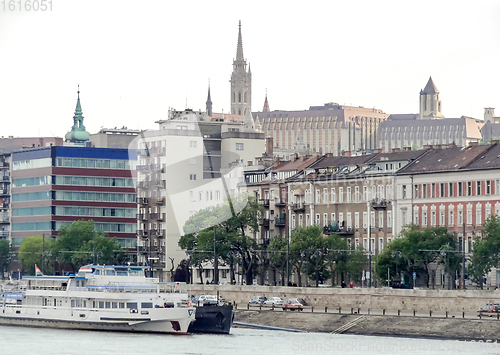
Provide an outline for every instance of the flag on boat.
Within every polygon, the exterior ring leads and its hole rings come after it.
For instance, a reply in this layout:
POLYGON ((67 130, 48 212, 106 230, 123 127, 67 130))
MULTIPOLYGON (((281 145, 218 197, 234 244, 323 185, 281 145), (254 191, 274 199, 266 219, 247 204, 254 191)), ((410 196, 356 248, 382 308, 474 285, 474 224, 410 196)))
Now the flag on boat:
POLYGON ((35 264, 35 275, 38 276, 44 276, 42 272, 39 267, 35 264))

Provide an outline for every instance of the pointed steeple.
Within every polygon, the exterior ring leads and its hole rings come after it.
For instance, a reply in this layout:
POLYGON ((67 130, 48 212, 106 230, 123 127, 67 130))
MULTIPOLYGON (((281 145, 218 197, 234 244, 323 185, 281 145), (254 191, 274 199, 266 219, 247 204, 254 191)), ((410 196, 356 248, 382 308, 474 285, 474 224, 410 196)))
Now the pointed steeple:
POLYGON ((244 61, 243 50, 242 40, 241 27, 241 19, 239 22, 239 29, 237 45, 236 60, 237 61, 244 61))
POLYGON ((432 77, 430 77, 427 84, 426 85, 422 92, 424 93, 431 94, 439 94, 439 92, 437 88, 433 82, 432 77))
POLYGON ((206 111, 209 117, 212 117, 212 103, 210 89, 210 81, 209 79, 208 91, 208 95, 206 103, 206 111))
POLYGON ((268 102, 267 94, 267 90, 266 88, 266 93, 265 100, 263 108, 263 112, 270 112, 270 110, 268 102))
POLYGON ((89 134, 86 129, 83 123, 84 118, 82 112, 79 95, 80 91, 79 90, 79 84, 77 94, 78 94, 74 117, 73 116, 74 123, 72 127, 71 131, 66 134, 65 139, 78 145, 83 145, 89 138, 89 134))

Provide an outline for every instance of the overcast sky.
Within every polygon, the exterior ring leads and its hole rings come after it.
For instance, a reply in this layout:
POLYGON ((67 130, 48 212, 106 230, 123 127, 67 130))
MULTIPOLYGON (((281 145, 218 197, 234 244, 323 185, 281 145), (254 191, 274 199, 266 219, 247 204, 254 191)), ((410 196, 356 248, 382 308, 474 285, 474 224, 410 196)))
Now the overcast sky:
POLYGON ((79 83, 81 102, 87 130, 93 134, 102 127, 156 128, 154 121, 166 118, 169 107, 199 109, 204 109, 209 78, 215 112, 229 112, 229 80, 236 51, 238 20, 242 21, 244 55, 251 66, 253 76, 252 111, 262 110, 266 88, 271 109, 297 110, 329 102, 382 109, 385 113, 418 113, 419 93, 431 75, 439 91, 445 117, 471 116, 483 119, 484 107, 497 107, 496 115, 500 117, 500 1, 311 1, 306 2, 274 1, 174 1, 52 0, 52 11, 4 11, 0 2, 0 136, 63 136, 71 128, 79 83))

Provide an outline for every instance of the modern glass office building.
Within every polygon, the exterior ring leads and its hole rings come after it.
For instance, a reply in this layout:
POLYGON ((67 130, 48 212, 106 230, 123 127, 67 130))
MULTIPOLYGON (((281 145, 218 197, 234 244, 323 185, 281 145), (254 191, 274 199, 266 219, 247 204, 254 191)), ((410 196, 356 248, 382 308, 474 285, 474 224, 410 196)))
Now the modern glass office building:
POLYGON ((58 230, 62 225, 77 220, 94 220, 96 229, 107 232, 110 237, 115 237, 120 244, 131 252, 136 250, 136 196, 135 183, 136 175, 135 166, 136 156, 129 156, 129 149, 117 149, 82 147, 53 146, 12 152, 11 183, 11 236, 13 245, 18 246, 25 237, 34 235, 57 236, 58 230))

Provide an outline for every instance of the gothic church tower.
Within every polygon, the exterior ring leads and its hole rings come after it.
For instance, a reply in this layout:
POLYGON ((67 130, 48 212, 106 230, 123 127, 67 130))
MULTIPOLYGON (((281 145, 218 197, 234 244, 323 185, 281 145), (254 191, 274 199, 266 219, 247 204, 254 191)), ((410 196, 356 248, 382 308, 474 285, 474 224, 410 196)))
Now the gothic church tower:
POLYGON ((435 119, 444 118, 444 117, 441 111, 441 102, 439 99, 439 92, 434 83, 431 77, 430 77, 427 84, 424 89, 420 93, 420 110, 419 119, 435 119))
POLYGON ((247 112, 251 113, 251 74, 250 65, 248 65, 248 72, 246 67, 247 65, 243 55, 243 50, 241 30, 241 20, 239 23, 239 30, 238 37, 236 58, 233 62, 233 70, 230 81, 231 85, 231 114, 246 115, 247 112))

